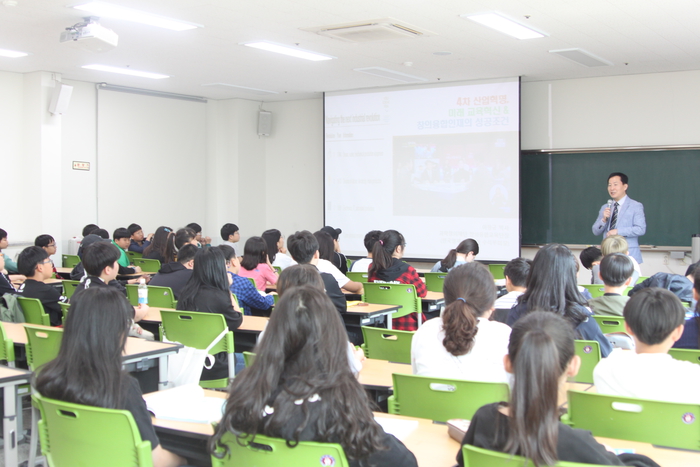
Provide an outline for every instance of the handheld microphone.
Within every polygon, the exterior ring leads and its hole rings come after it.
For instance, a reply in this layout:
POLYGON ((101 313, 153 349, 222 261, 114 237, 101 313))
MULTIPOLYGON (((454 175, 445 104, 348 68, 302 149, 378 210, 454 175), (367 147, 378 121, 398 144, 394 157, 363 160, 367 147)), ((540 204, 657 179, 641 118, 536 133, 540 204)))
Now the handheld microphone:
MULTIPOLYGON (((607 208, 610 209, 611 209, 613 202, 613 200, 612 199, 608 199, 607 204, 607 208)), ((609 217, 603 220, 605 221, 606 223, 609 218, 609 217)))

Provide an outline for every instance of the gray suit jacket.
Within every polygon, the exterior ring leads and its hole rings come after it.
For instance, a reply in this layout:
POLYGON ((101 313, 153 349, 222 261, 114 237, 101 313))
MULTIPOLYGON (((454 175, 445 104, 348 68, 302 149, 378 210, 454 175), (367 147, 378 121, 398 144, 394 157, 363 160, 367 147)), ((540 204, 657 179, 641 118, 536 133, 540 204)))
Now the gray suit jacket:
MULTIPOLYGON (((646 224, 643 206, 642 204, 628 197, 619 209, 617 220, 617 226, 618 234, 625 237, 628 243, 629 251, 629 255, 635 258, 639 264, 643 262, 639 246, 638 238, 646 233, 646 224)), ((601 206, 597 219, 591 228, 594 235, 602 235, 605 239, 605 235, 610 229, 610 219, 605 222, 602 221, 604 211, 608 204, 601 206)))

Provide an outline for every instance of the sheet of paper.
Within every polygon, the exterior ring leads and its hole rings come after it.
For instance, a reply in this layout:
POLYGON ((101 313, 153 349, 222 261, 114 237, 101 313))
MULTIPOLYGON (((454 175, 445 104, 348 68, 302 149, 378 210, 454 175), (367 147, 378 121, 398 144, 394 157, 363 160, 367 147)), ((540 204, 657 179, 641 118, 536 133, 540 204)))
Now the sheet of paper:
POLYGON ((418 428, 418 421, 414 420, 405 420, 381 417, 375 417, 375 421, 383 428, 386 433, 393 435, 400 440, 404 439, 418 428))

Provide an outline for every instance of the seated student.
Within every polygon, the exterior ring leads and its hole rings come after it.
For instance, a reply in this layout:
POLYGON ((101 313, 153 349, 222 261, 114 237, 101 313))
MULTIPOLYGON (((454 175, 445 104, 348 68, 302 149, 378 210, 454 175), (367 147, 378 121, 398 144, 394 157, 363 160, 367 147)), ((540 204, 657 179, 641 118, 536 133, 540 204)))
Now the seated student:
POLYGON ((695 300, 693 292, 693 287, 695 272, 700 264, 699 261, 688 266, 684 276, 663 272, 656 273, 635 286, 629 293, 630 297, 641 290, 651 287, 658 287, 666 289, 672 292, 683 302, 691 303, 691 309, 695 309, 695 300))
POLYGON ((264 292, 268 283, 272 285, 277 284, 278 274, 271 266, 267 252, 267 243, 260 237, 250 237, 245 244, 243 257, 238 275, 242 277, 255 279, 256 289, 264 292))
POLYGON ((600 269, 599 273, 604 283, 604 295, 597 297, 588 300, 588 304, 594 314, 614 316, 622 316, 625 305, 629 299, 627 295, 622 295, 626 288, 630 285, 634 268, 632 261, 630 257, 621 253, 614 253, 604 257, 600 264, 600 269))
POLYGON ((537 253, 532 263, 526 286, 527 290, 518 300, 518 304, 510 310, 505 324, 512 325, 519 319, 532 311, 545 310, 562 316, 574 327, 578 339, 595 340, 599 342, 602 357, 607 357, 613 349, 608 340, 602 333, 596 321, 590 318, 591 312, 585 307, 586 301, 579 291, 576 280, 576 273, 577 261, 569 249, 565 245, 553 243, 542 247, 537 253))
POLYGON ((135 223, 133 223, 127 227, 131 235, 130 238, 130 243, 128 247, 128 251, 132 251, 134 252, 143 254, 145 249, 149 246, 154 235, 152 233, 145 237, 142 227, 135 223))
MULTIPOLYGON (((119 270, 119 266, 117 262, 119 255, 118 249, 108 241, 97 241, 86 246, 83 252, 82 264, 87 275, 76 288, 72 298, 76 296, 86 289, 98 287, 112 287, 116 289, 126 298, 126 291, 124 287, 120 282, 116 280, 119 270)), ((133 320, 129 332, 129 336, 136 337, 141 337, 150 340, 154 339, 153 334, 144 330, 136 323, 145 317, 149 309, 148 305, 140 305, 133 307, 133 320)))
POLYGON ((431 270, 431 272, 447 272, 454 267, 474 261, 479 252, 479 244, 473 239, 469 238, 464 240, 454 249, 450 250, 445 258, 435 264, 431 270))
POLYGON ((379 239, 382 232, 378 230, 372 230, 365 235, 364 240, 364 245, 368 253, 366 258, 359 259, 352 263, 350 271, 355 272, 368 272, 368 268, 372 261, 372 252, 374 245, 379 239))
MULTIPOLYGON (((629 255, 627 240, 623 237, 619 235, 612 235, 605 238, 601 244, 601 251, 604 257, 613 253, 621 253, 630 257, 634 266, 634 271, 631 284, 635 285, 641 274, 641 272, 639 264, 634 257, 629 255)), ((599 265, 594 265, 592 268, 593 280, 593 284, 604 284, 599 274, 599 265)))
MULTIPOLYGON (((300 264, 310 264, 314 266, 318 269, 319 253, 319 245, 315 236, 308 231, 298 231, 294 234, 289 236, 287 241, 289 252, 294 260, 300 264)), ((343 313, 347 311, 347 301, 336 280, 331 274, 325 273, 319 270, 320 275, 323 282, 325 290, 338 312, 343 313)))
MULTIPOLYGON (((526 316, 513 326, 504 363, 506 370, 513 375, 509 401, 484 405, 474 415, 461 444, 522 456, 534 461, 535 465, 554 465, 559 461, 601 465, 611 465, 658 466, 655 462, 643 455, 626 453, 617 456, 595 440, 588 430, 574 429, 560 422, 560 404, 566 402, 565 387, 567 377, 576 375, 580 367, 580 357, 575 354, 574 343, 574 332, 565 319, 553 313, 537 311, 526 316)), ((464 466, 461 446, 457 456, 458 465, 464 466)))
POLYGON ((314 233, 319 246, 319 260, 316 266, 321 271, 332 275, 336 280, 339 287, 353 293, 361 294, 363 290, 362 282, 351 281, 339 268, 335 266, 331 260, 334 254, 333 250, 334 246, 332 237, 326 231, 318 231, 314 233))
POLYGON ((99 228, 90 233, 96 235, 97 235, 104 239, 108 239, 109 241, 110 237, 109 234, 107 230, 102 228, 99 228))
POLYGON ((18 291, 24 297, 39 299, 43 305, 44 311, 50 316, 50 322, 52 326, 58 326, 62 324, 62 311, 58 302, 68 302, 67 297, 62 296, 58 290, 54 287, 44 283, 45 280, 51 278, 53 273, 51 261, 47 253, 43 248, 36 246, 32 246, 24 249, 19 255, 18 260, 18 266, 20 273, 26 276, 26 280, 21 284, 18 291))
POLYGON ((99 226, 95 224, 88 224, 83 228, 82 233, 82 237, 85 237, 90 234, 99 229, 99 226))
POLYGON ((478 263, 469 263, 451 269, 444 282, 445 307, 440 318, 430 319, 416 332, 412 340, 411 355, 413 374, 425 376, 493 382, 508 382, 507 374, 503 366, 503 358, 506 354, 511 330, 509 326, 499 322, 489 320, 494 304, 496 293, 493 276, 487 267, 478 263))
POLYGON ((341 251, 339 243, 339 236, 342 232, 342 230, 338 228, 334 228, 330 226, 325 226, 319 230, 328 233, 331 237, 333 241, 333 251, 332 258, 328 260, 337 268, 344 274, 348 271, 347 262, 347 258, 341 251))
POLYGON ((275 229, 270 229, 263 232, 262 237, 265 241, 267 245, 268 256, 269 260, 273 267, 277 266, 283 270, 288 267, 297 264, 291 257, 287 255, 287 251, 284 245, 284 238, 279 230, 275 229))
MULTIPOLYGON (((395 230, 387 230, 382 233, 379 240, 374 246, 373 255, 373 261, 369 268, 368 274, 369 282, 381 282, 410 284, 414 285, 418 297, 425 297, 427 293, 427 288, 415 269, 410 265, 402 261, 406 243, 402 234, 395 230)), ((405 316, 392 319, 392 329, 413 331, 417 330, 417 313, 411 313, 405 316)))
POLYGON ((504 270, 505 282, 505 286, 508 293, 498 298, 494 305, 494 309, 509 309, 516 305, 518 299, 526 290, 526 283, 532 261, 524 258, 515 258, 507 263, 504 270))
POLYGON ((245 315, 266 316, 270 315, 271 308, 274 304, 274 297, 269 294, 263 294, 251 283, 249 279, 238 275, 240 268, 240 264, 233 248, 228 245, 219 245, 218 248, 223 252, 226 263, 226 270, 231 280, 230 291, 236 296, 239 305, 245 315))
POLYGON ((6 293, 10 293, 14 294, 17 293, 15 288, 7 274, 5 267, 5 255, 0 251, 0 297, 6 293))
POLYGON ((230 387, 223 417, 209 443, 210 452, 221 445, 221 438, 227 431, 243 437, 247 434, 260 434, 289 440, 294 446, 294 441, 327 441, 341 444, 351 467, 367 466, 382 467, 416 467, 417 463, 412 453, 394 436, 386 434, 375 420, 365 391, 347 366, 347 338, 341 320, 327 296, 311 285, 289 289, 278 303, 261 340, 255 348, 256 356, 254 363, 234 379, 230 387))
MULTIPOLYGON (((56 254, 57 249, 55 239, 51 235, 43 234, 36 237, 35 241, 35 245, 44 249, 47 253, 50 260, 52 255, 56 254)), ((51 259, 52 270, 54 274, 57 272, 56 267, 51 259)))
POLYGON ((189 244, 199 247, 199 245, 195 238, 196 236, 194 230, 187 228, 178 229, 174 234, 171 234, 168 238, 164 257, 165 263, 169 263, 177 261, 177 256, 179 251, 184 245, 189 244))
POLYGON ((237 225, 230 223, 228 223, 223 225, 220 231, 220 234, 224 244, 228 245, 235 249, 235 245, 240 239, 240 234, 239 229, 237 225))
POLYGON ((635 350, 614 352, 609 358, 602 360, 596 366, 593 374, 597 393, 672 402, 700 404, 700 365, 672 358, 667 352, 683 333, 685 311, 679 299, 667 290, 656 288, 647 288, 632 296, 624 308, 625 328, 635 341, 635 350))
MULTIPOLYGON (((16 263, 9 255, 5 254, 5 268, 10 275, 18 274, 18 267, 16 263)), ((0 229, 0 252, 5 249, 9 246, 8 237, 7 233, 4 229, 0 229)))
MULTIPOLYGON (((119 249, 120 255, 118 262, 121 267, 128 269, 133 269, 132 273, 136 273, 141 272, 140 267, 132 267, 129 257, 126 252, 130 245, 131 241, 131 234, 129 230, 125 228, 118 228, 114 231, 112 243, 119 249)), ((121 274, 130 274, 125 272, 124 272, 121 274)))
POLYGON ((192 230, 195 234, 195 239, 198 243, 198 247, 207 246, 211 246, 211 238, 207 236, 203 237, 202 234, 202 227, 197 223, 190 223, 185 227, 192 230))
MULTIPOLYGON (((86 272, 82 262, 83 252, 91 245, 98 242, 112 243, 109 239, 105 239, 95 234, 90 234, 81 241, 81 246, 78 252, 78 256, 82 259, 72 270, 70 274, 71 280, 75 280, 82 281, 86 276, 86 272)), ((132 274, 136 272, 136 268, 126 268, 120 265, 119 266, 118 274, 132 274)), ((124 283, 138 283, 138 278, 137 278, 124 281, 124 283)), ((146 277, 148 281, 148 276, 146 276, 146 277)))
POLYGON ((143 253, 143 258, 150 259, 156 259, 162 264, 166 264, 165 257, 165 251, 168 244, 168 240, 173 231, 171 228, 164 226, 159 226, 152 238, 150 245, 145 247, 143 253))
MULTIPOLYGON (((585 269, 592 270, 593 267, 599 265, 603 257, 601 250, 597 247, 592 246, 586 248, 582 250, 579 256, 581 263, 585 269)), ((591 281, 591 284, 595 284, 595 278, 592 271, 591 281)))
POLYGON ((154 286, 170 287, 176 300, 178 298, 182 289, 192 275, 195 255, 198 249, 195 245, 187 244, 182 247, 178 253, 178 261, 164 264, 155 276, 150 280, 149 285, 154 286))
POLYGON ((694 309, 694 316, 685 321, 684 330, 682 335, 679 339, 673 346, 675 348, 696 349, 700 349, 700 305, 697 303, 700 298, 700 268, 696 267, 694 273, 694 279, 693 298, 696 303, 694 309))
POLYGON ((65 325, 58 356, 43 367, 35 377, 34 388, 44 397, 72 403, 115 409, 128 410, 132 414, 142 440, 151 442, 153 467, 168 467, 186 464, 186 460, 164 449, 160 444, 151 422, 151 416, 146 407, 138 381, 123 369, 122 355, 127 339, 127 333, 131 320, 132 309, 126 299, 110 287, 99 287, 86 290, 72 301, 65 325))
MULTIPOLYGON (((230 284, 226 269, 224 255, 219 248, 203 247, 196 253, 192 276, 180 293, 177 306, 178 310, 214 313, 223 315, 230 331, 236 330, 241 324, 243 319, 234 298, 229 289, 230 284)), ((221 352, 215 355, 215 362, 211 369, 202 368, 201 380, 212 380, 233 377, 228 371, 228 360, 226 352, 221 352)))

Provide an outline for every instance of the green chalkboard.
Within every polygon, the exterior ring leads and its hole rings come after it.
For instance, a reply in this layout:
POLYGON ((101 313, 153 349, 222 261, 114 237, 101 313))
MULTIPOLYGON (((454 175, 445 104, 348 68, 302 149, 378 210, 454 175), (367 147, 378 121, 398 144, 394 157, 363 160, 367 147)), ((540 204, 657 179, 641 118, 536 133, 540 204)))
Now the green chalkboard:
POLYGON ((623 172, 629 176, 628 196, 644 204, 647 227, 646 234, 640 238, 640 245, 690 246, 692 234, 700 233, 700 150, 647 150, 641 151, 575 153, 560 153, 522 152, 521 157, 521 192, 522 244, 541 244, 553 242, 569 244, 599 244, 603 237, 593 235, 591 229, 600 208, 609 198, 607 191, 607 176, 612 172, 623 172))

